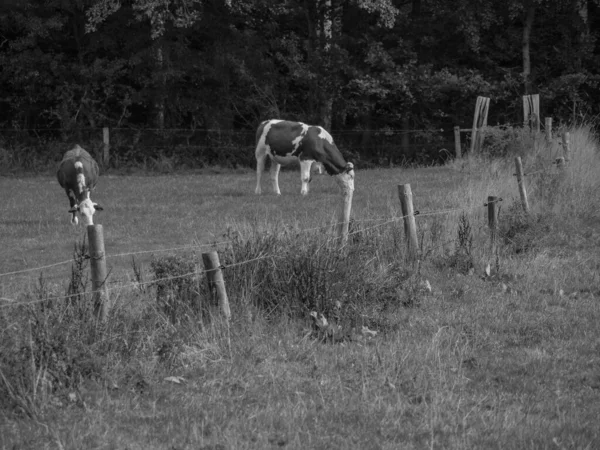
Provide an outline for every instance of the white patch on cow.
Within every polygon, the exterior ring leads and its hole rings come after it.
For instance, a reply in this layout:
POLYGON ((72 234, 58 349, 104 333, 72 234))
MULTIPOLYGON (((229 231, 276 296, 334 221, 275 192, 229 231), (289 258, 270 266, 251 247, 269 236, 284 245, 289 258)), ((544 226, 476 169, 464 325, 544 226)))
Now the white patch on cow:
MULTIPOLYGON (((78 188, 78 195, 81 195, 84 191, 86 187, 86 182, 85 177, 83 173, 77 173, 77 177, 76 180, 78 188)), ((76 161, 74 165, 77 172, 84 170, 83 169, 83 165, 80 161, 76 161)))
MULTIPOLYGON (((266 122, 263 131, 258 141, 257 146, 255 152, 257 163, 257 183, 255 191, 256 194, 261 194, 261 177, 264 170, 265 160, 267 155, 271 155, 271 151, 270 146, 266 145, 266 138, 271 126, 284 120, 272 119, 266 122)), ((280 193, 277 186, 276 193, 280 193)), ((276 180, 273 184, 277 184, 276 180)))
POLYGON ((78 209, 80 214, 82 218, 83 225, 93 225, 93 217, 95 210, 94 204, 89 197, 82 201, 79 205, 78 209))
POLYGON ((257 150, 258 152, 258 148, 261 148, 266 147, 270 152, 270 147, 264 144, 266 144, 266 138, 269 132, 271 127, 275 124, 283 121, 284 120, 277 119, 268 120, 263 129, 263 132, 257 144, 257 150))
POLYGON ((333 139, 332 137, 323 127, 319 126, 318 127, 320 130, 318 137, 325 140, 331 144, 333 144, 333 139))
POLYGON ((292 153, 296 151, 304 138, 307 132, 308 132, 309 126, 303 123, 299 122, 299 123, 302 127, 302 130, 299 136, 298 136, 292 141, 293 149, 292 153))

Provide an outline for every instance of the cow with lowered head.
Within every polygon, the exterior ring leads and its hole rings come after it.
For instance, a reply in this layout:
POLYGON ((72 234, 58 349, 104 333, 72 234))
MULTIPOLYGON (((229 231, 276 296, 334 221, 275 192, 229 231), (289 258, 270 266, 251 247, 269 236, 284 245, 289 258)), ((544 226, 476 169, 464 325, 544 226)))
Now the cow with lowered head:
POLYGON ((78 212, 81 217, 84 225, 93 225, 93 216, 96 210, 103 210, 101 206, 91 201, 90 197, 90 193, 95 187, 98 180, 99 172, 99 168, 97 163, 88 152, 76 144, 74 148, 66 152, 59 166, 57 173, 57 178, 61 187, 65 190, 70 202, 71 223, 76 226, 79 221, 77 215, 78 212))
POLYGON ((271 159, 272 164, 270 172, 274 193, 281 195, 278 182, 278 175, 282 165, 287 165, 299 160, 300 164, 302 185, 301 194, 305 196, 308 192, 308 184, 311 180, 311 167, 314 162, 320 163, 328 174, 334 177, 342 189, 354 190, 354 165, 350 162, 346 162, 333 140, 332 136, 322 127, 309 125, 299 122, 272 119, 262 122, 258 128, 256 138, 257 144, 255 153, 257 161, 257 177, 256 194, 261 194, 261 179, 267 156, 271 159))

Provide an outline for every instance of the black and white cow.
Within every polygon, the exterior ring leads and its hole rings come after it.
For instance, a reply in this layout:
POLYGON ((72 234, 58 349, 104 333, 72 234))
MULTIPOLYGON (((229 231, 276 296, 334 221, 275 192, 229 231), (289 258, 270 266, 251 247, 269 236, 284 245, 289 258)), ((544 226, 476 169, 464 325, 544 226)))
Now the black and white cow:
POLYGON ((59 166, 57 173, 57 178, 61 187, 65 190, 70 202, 71 223, 76 226, 79 222, 76 213, 80 213, 84 225, 92 225, 94 211, 104 209, 99 205, 91 201, 90 197, 90 193, 95 187, 98 180, 99 172, 99 168, 97 163, 88 152, 76 144, 74 148, 66 152, 59 166))
POLYGON ((274 193, 281 195, 278 182, 278 175, 282 165, 287 165, 299 160, 301 169, 301 179, 302 183, 301 194, 305 196, 308 192, 308 184, 311 179, 311 167, 314 162, 320 163, 328 174, 335 177, 342 189, 354 190, 354 165, 350 162, 346 162, 341 153, 336 146, 331 135, 322 127, 309 125, 299 122, 272 119, 262 122, 258 128, 256 137, 257 183, 255 190, 256 194, 261 194, 261 178, 267 156, 271 157, 272 165, 270 172, 274 193))

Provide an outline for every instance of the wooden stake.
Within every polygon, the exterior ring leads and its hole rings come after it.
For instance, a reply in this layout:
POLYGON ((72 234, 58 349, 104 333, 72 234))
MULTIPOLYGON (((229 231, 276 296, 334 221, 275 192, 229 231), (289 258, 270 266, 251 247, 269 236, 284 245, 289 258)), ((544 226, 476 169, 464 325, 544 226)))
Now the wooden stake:
POLYGON ((515 157, 516 174, 518 183, 518 187, 523 208, 528 215, 530 211, 528 201, 527 194, 524 182, 524 176, 522 164, 521 157, 515 157))
POLYGON ((548 142, 552 142, 552 121, 553 121, 552 117, 546 117, 545 120, 545 127, 546 137, 548 142))
POLYGON ((230 320, 231 314, 224 280, 218 254, 215 250, 207 253, 203 253, 202 256, 209 287, 213 300, 216 300, 223 314, 227 320, 230 320))
POLYGON ((416 225, 412 200, 412 194, 410 184, 405 184, 403 185, 398 185, 398 193, 401 206, 402 214, 404 218, 404 228, 406 240, 408 260, 413 260, 418 256, 418 243, 416 225))
POLYGON ((499 201, 499 198, 495 196, 488 196, 487 207, 488 205, 488 225, 490 229, 491 243, 491 247, 493 253, 496 246, 496 236, 498 213, 498 209, 497 205, 499 201))
POLYGON ((454 129, 454 133, 455 153, 455 157, 459 160, 462 156, 461 140, 460 135, 460 127, 455 125, 454 129))
POLYGON ((477 136, 477 125, 478 125, 481 103, 484 97, 478 96, 476 101, 476 105, 475 109, 472 129, 471 136, 470 155, 473 155, 476 146, 477 136))
POLYGON ((535 94, 531 95, 525 95, 522 97, 523 105, 524 123, 524 127, 529 127, 531 131, 535 131, 539 133, 540 129, 540 123, 539 100, 539 94, 535 94))
POLYGON ((103 163, 106 167, 108 165, 110 157, 109 153, 110 143, 110 139, 109 128, 104 126, 103 131, 103 163))
POLYGON ((109 308, 109 301, 108 290, 106 285, 107 273, 102 225, 88 225, 87 229, 89 245, 90 263, 94 307, 94 311, 97 319, 103 322, 107 320, 109 308))
POLYGON ((481 151, 484 137, 484 130, 487 125, 487 121, 489 109, 489 98, 480 96, 477 97, 472 130, 471 135, 471 143, 470 150, 471 154, 481 151))

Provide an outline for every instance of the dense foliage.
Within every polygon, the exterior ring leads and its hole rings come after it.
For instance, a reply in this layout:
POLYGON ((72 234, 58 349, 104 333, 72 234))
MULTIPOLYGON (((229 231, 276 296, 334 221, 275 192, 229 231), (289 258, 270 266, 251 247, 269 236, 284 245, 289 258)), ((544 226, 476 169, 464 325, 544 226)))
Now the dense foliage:
MULTIPOLYGON (((398 129, 450 130, 455 125, 469 127, 477 94, 491 97, 489 125, 521 123, 521 94, 540 93, 542 114, 561 122, 576 122, 598 115, 598 43, 600 12, 597 0, 453 0, 318 0, 311 2, 296 0, 7 0, 0 7, 0 127, 14 129, 56 128, 72 136, 72 130, 101 127, 145 129, 253 130, 261 119, 277 117, 320 123, 336 131, 398 129)), ((362 144, 370 139, 369 131, 364 131, 362 144)))

